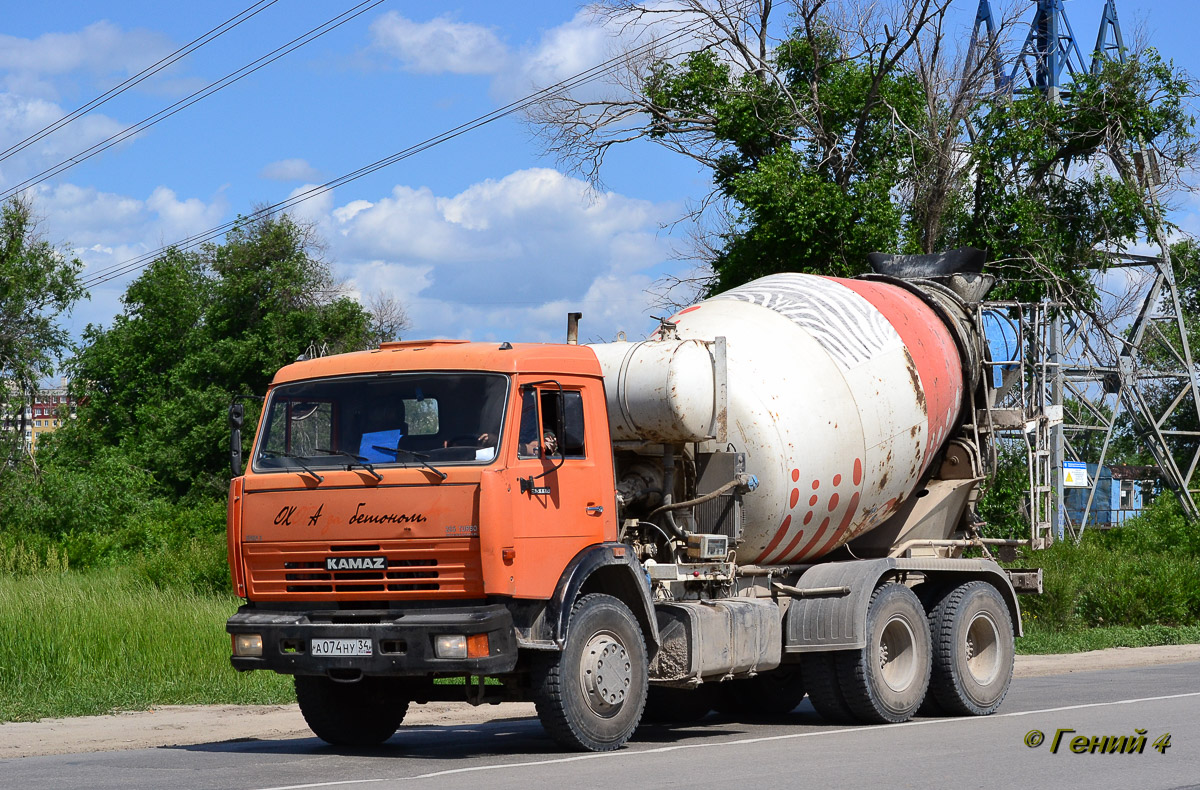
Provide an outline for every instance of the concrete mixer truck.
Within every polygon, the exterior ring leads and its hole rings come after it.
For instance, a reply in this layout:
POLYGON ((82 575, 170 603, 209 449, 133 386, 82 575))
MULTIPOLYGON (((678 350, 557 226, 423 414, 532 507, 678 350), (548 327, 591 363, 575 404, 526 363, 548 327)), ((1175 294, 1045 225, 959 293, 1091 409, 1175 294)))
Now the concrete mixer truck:
POLYGON ((234 668, 292 674, 300 710, 316 735, 333 744, 374 744, 394 736, 410 704, 445 699, 484 704, 531 699, 547 732, 566 748, 597 751, 619 748, 643 721, 697 720, 714 709, 733 715, 781 715, 809 697, 818 714, 837 722, 903 722, 916 714, 985 715, 997 710, 1009 686, 1020 617, 1012 578, 980 548, 972 507, 985 467, 977 416, 990 395, 977 308, 987 275, 924 259, 891 262, 891 272, 852 280, 785 273, 766 277, 678 311, 646 341, 578 345, 573 320, 564 345, 435 340, 385 343, 373 350, 298 361, 278 371, 267 393, 246 470, 242 472, 240 407, 233 407, 228 544, 233 583, 244 603, 228 622, 234 668))

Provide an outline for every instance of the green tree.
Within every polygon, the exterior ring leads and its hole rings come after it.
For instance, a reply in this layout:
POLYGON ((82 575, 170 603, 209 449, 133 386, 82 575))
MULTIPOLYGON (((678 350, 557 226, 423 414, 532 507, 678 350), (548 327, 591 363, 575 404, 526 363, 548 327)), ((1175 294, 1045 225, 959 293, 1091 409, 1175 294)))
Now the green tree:
POLYGON ((132 465, 150 472, 164 494, 174 498, 221 496, 228 480, 226 410, 234 397, 263 394, 275 371, 312 347, 330 353, 367 347, 372 340, 370 315, 355 301, 341 293, 309 230, 285 215, 240 222, 220 245, 210 245, 198 252, 167 251, 130 285, 123 299, 124 310, 109 327, 88 326, 82 348, 70 364, 80 402, 78 418, 56 435, 47 452, 74 456, 84 465, 105 448, 118 447, 132 465))
MULTIPOLYGON (((1032 93, 1011 100, 1000 96, 982 105, 975 121, 976 134, 969 147, 973 176, 955 217, 950 218, 944 242, 950 246, 968 244, 989 250, 993 270, 1002 277, 994 296, 1034 300, 1048 293, 1090 310, 1097 305, 1091 273, 1104 267, 1107 250, 1120 250, 1154 235, 1159 222, 1130 152, 1136 147, 1157 150, 1164 167, 1195 165, 1197 142, 1186 101, 1196 93, 1194 83, 1151 49, 1131 54, 1126 62, 1104 60, 1097 71, 1076 76, 1069 92, 1060 103, 1032 93)), ((1168 194, 1179 185, 1178 174, 1167 173, 1167 182, 1158 192, 1168 194)))
MULTIPOLYGON (((78 279, 82 265, 77 259, 66 256, 38 234, 30 202, 14 197, 0 206, 0 411, 19 416, 19 404, 41 379, 53 374, 56 361, 68 346, 69 336, 59 320, 84 293, 78 279)), ((4 445, 3 456, 11 460, 11 452, 22 440, 17 430, 0 437, 4 445)))
POLYGON ((680 132, 692 117, 713 117, 715 142, 721 150, 714 157, 714 179, 721 194, 737 206, 734 225, 722 234, 723 245, 713 262, 717 275, 713 290, 722 290, 788 266, 788 270, 850 275, 863 271, 868 251, 893 246, 901 230, 903 210, 889 195, 905 170, 902 125, 916 125, 921 111, 920 86, 913 76, 891 72, 879 75, 868 61, 841 59, 837 38, 825 26, 807 41, 794 37, 784 41, 771 58, 781 82, 765 81, 757 73, 738 73, 711 51, 696 52, 677 64, 657 64, 646 83, 646 96, 664 113, 651 130, 652 139, 680 132), (807 121, 820 117, 820 128, 805 127, 807 121))
POLYGON ((851 276, 867 269, 866 251, 927 252, 968 245, 984 248, 1003 281, 997 295, 1033 299, 1049 293, 1090 307, 1096 301, 1089 273, 1105 262, 1104 251, 1133 245, 1158 229, 1129 149, 1146 145, 1156 150, 1166 178, 1159 195, 1169 195, 1196 160, 1197 143, 1186 101, 1197 93, 1193 82, 1151 50, 1131 53, 1128 62, 1104 61, 1097 73, 1080 75, 1062 101, 996 89, 989 67, 1016 27, 1014 18, 985 49, 960 58, 946 18, 950 0, 910 0, 863 4, 833 0, 747 3, 730 0, 671 0, 655 4, 607 0, 600 10, 625 30, 651 30, 664 19, 689 22, 696 49, 691 55, 631 58, 614 97, 597 100, 556 95, 531 115, 549 150, 595 180, 611 146, 641 137, 693 158, 711 171, 715 190, 706 204, 724 208, 727 219, 704 238, 699 254, 712 269, 708 290, 722 290, 779 270, 851 276))

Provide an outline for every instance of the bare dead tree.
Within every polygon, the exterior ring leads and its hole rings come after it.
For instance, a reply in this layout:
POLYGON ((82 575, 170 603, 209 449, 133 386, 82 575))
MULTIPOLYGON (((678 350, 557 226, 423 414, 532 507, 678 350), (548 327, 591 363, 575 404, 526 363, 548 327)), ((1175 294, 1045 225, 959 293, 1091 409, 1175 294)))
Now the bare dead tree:
POLYGON ((404 305, 391 294, 384 292, 376 292, 368 296, 365 307, 371 318, 370 332, 375 344, 400 339, 401 332, 411 328, 411 319, 404 305))
POLYGON ((917 231, 917 240, 924 252, 934 252, 943 236, 944 219, 951 200, 969 186, 971 163, 966 144, 971 131, 971 116, 981 104, 1006 92, 1005 74, 1010 63, 1007 57, 1024 5, 1013 0, 1003 7, 994 34, 971 42, 965 49, 958 44, 959 37, 947 29, 946 8, 939 11, 918 38, 902 65, 919 80, 925 105, 920 127, 908 128, 912 161, 910 176, 902 188, 917 231))

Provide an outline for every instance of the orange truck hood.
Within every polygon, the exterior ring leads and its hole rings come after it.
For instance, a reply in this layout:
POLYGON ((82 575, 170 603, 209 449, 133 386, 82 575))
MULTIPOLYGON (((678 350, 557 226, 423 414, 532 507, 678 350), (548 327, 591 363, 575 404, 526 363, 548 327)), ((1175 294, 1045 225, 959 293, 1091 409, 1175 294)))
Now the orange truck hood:
POLYGON ((241 497, 241 567, 234 571, 244 575, 245 595, 256 601, 350 601, 464 599, 484 597, 479 542, 479 469, 454 469, 447 481, 435 482, 424 470, 387 469, 381 484, 361 471, 325 471, 322 484, 295 473, 247 475, 241 497), (372 563, 372 567, 335 571, 326 566, 330 558, 372 563))

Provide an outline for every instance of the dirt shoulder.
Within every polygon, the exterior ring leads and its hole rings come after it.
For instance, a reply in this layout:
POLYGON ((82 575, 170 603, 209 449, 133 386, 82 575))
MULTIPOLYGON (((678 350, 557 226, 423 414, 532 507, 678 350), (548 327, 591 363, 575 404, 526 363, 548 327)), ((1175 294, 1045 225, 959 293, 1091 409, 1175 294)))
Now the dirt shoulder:
MULTIPOLYGON (((295 704, 286 706, 165 706, 148 711, 63 719, 48 719, 32 723, 0 723, 0 760, 44 755, 176 746, 251 739, 280 739, 312 736, 295 704)), ((1089 671, 1200 661, 1200 645, 1174 645, 1142 648, 1116 648, 1077 654, 1016 657, 1015 677, 1033 677, 1089 671)), ((439 702, 411 707, 403 727, 470 725, 505 719, 534 717, 533 705, 528 703, 475 707, 462 703, 439 702)))

